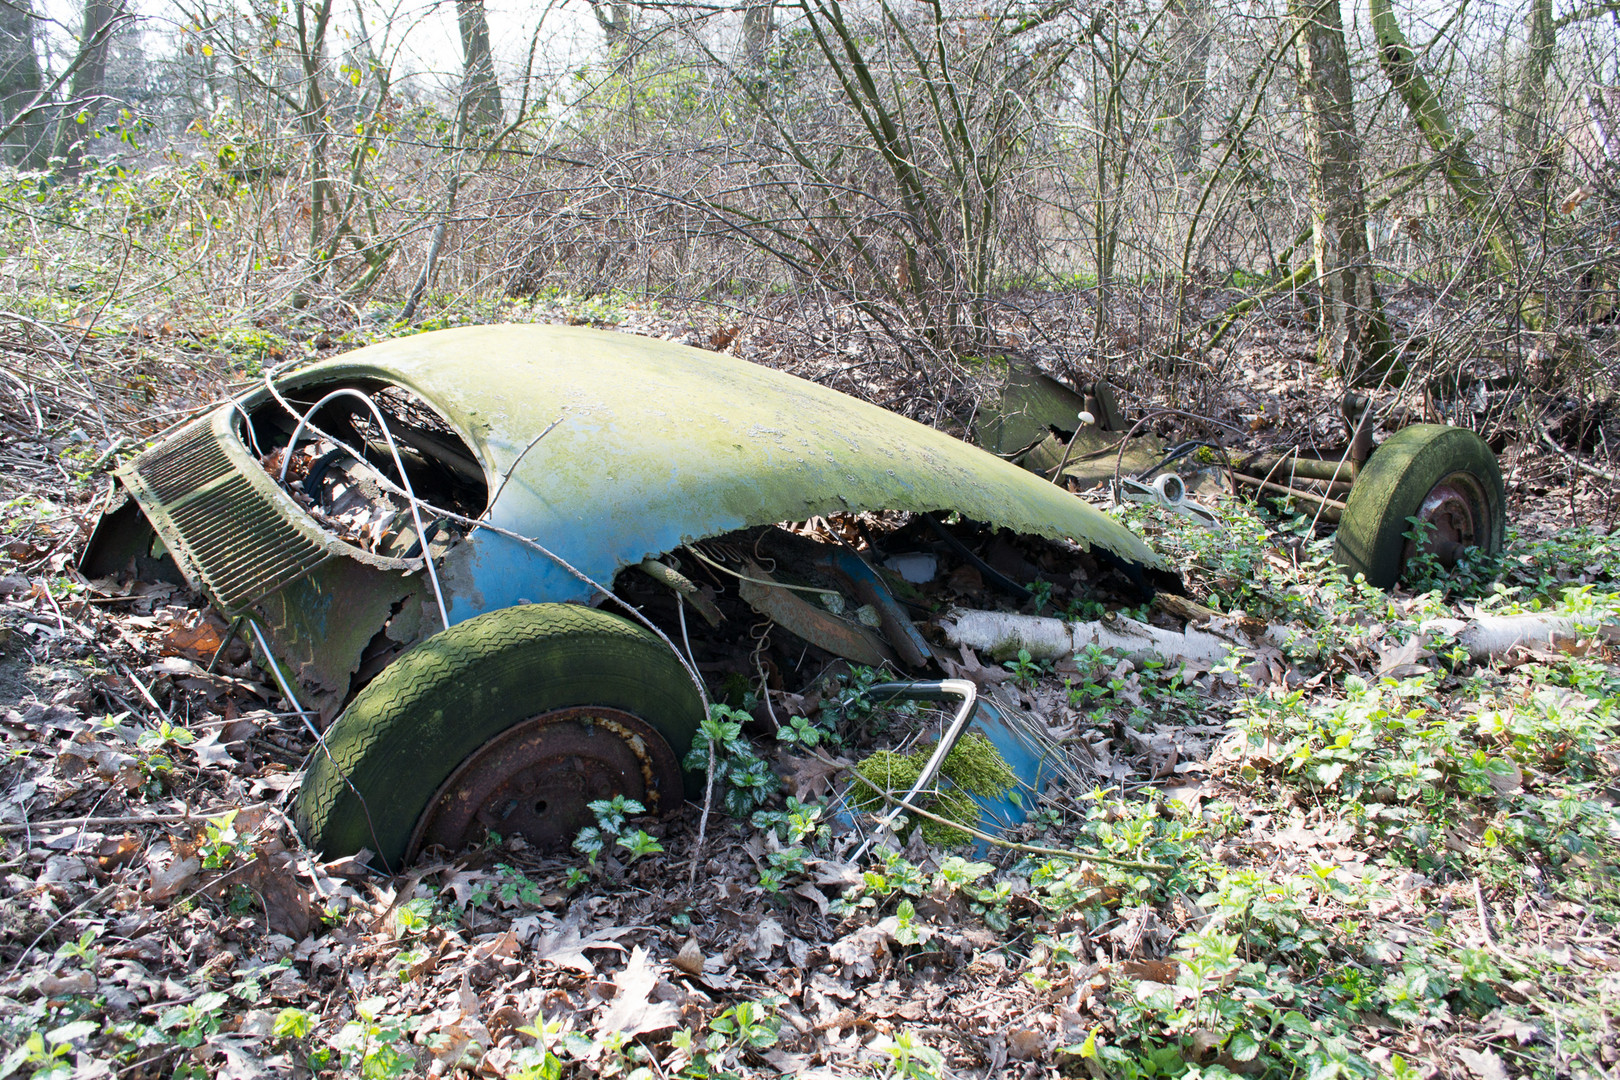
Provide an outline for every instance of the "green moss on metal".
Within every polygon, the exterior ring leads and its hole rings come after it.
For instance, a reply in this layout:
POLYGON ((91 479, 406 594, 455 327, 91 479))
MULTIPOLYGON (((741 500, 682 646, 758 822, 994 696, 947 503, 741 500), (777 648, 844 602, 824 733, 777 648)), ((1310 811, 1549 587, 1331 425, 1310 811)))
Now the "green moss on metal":
MULTIPOLYGON (((1016 775, 988 738, 976 732, 963 736, 942 763, 940 773, 950 784, 922 794, 917 804, 922 809, 963 825, 976 826, 982 812, 973 795, 991 799, 1003 797, 1016 785, 1016 775)), ((889 805, 883 794, 902 795, 916 783, 936 745, 929 741, 908 754, 879 750, 855 765, 856 779, 849 798, 853 804, 864 810, 882 813, 889 805)), ((939 847, 956 847, 970 842, 970 834, 946 824, 921 818, 902 830, 902 839, 919 827, 926 842, 939 847)))

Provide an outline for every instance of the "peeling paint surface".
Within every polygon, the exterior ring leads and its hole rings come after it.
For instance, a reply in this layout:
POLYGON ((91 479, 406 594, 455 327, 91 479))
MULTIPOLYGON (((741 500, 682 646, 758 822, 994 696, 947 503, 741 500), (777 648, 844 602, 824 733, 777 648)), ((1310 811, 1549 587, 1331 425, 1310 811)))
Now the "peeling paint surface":
MULTIPOLYGON (((492 523, 539 541, 593 579, 607 584, 619 569, 691 541, 754 526, 842 511, 954 511, 982 523, 1108 550, 1132 563, 1161 566, 1153 552, 1123 525, 1050 483, 949 436, 822 386, 724 355, 626 334, 571 327, 489 325, 428 333, 374 345, 305 369, 282 384, 296 386, 374 377, 404 386, 435 405, 478 453, 499 496, 489 515, 492 523)), ((507 537, 481 530, 462 541, 446 560, 444 574, 453 623, 514 603, 589 600, 592 589, 544 556, 507 537)))

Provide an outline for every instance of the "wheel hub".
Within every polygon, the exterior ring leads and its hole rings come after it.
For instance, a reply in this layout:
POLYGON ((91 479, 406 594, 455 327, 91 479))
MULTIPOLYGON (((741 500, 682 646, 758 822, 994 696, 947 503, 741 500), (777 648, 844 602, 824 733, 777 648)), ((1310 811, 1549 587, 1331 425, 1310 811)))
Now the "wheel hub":
POLYGON ((668 745, 649 725, 628 713, 600 707, 577 707, 546 712, 519 723, 488 742, 468 757, 442 786, 417 824, 408 851, 412 859, 425 847, 438 845, 454 851, 483 840, 488 833, 520 836, 542 850, 566 849, 581 828, 595 822, 588 803, 622 794, 642 803, 651 813, 659 812, 665 799, 678 799, 682 788, 680 767, 668 745))
POLYGON ((1415 517, 1427 526, 1425 542, 1419 545, 1408 539, 1405 555, 1407 560, 1417 554, 1433 554, 1446 568, 1455 566, 1464 550, 1478 543, 1479 524, 1485 520, 1485 499, 1483 491, 1473 477, 1465 473, 1454 473, 1439 481, 1426 495, 1415 517))

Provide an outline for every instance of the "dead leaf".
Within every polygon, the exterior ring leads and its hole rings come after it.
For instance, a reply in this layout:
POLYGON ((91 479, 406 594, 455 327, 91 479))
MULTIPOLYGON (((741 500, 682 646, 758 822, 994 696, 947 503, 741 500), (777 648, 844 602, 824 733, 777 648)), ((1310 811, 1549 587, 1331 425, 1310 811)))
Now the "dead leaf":
POLYGON ((628 1038, 644 1034, 671 1030, 680 1023, 679 1009, 672 1002, 653 1002, 648 999, 659 982, 658 973, 642 946, 635 946, 628 963, 612 980, 619 991, 597 1024, 598 1037, 617 1032, 628 1038))
POLYGON ((687 939, 675 957, 673 962, 676 967, 687 974, 696 977, 701 976, 703 970, 705 957, 696 937, 687 939))
POLYGON ((1042 1032, 1034 1028, 1011 1028, 1006 1035, 1008 1056, 1015 1060, 1032 1060, 1043 1056, 1048 1046, 1048 1037, 1042 1032))
POLYGON ((1429 670, 1429 666, 1418 662, 1421 658, 1433 655, 1432 651, 1428 650, 1422 637, 1414 634, 1403 645, 1386 648, 1380 645, 1380 661, 1378 671, 1378 676, 1401 679, 1425 673, 1429 670))
POLYGON ((196 877, 201 865, 198 857, 192 856, 175 860, 165 867, 153 870, 147 899, 153 903, 165 901, 175 896, 196 877))
POLYGON ((802 802, 817 799, 829 793, 832 781, 841 770, 851 766, 852 762, 842 759, 831 759, 815 756, 786 758, 790 768, 784 779, 796 798, 802 802))
POLYGON ((623 948, 613 938, 627 932, 623 929, 594 932, 588 937, 581 935, 580 928, 585 913, 582 905, 576 904, 552 933, 543 936, 535 945, 534 956, 536 960, 548 960, 554 964, 590 975, 596 974, 596 967, 585 955, 585 949, 609 949, 624 952, 623 948))
POLYGON ((234 765, 236 760, 220 741, 222 733, 218 730, 214 730, 195 740, 187 747, 196 757, 199 765, 206 767, 234 765))
POLYGON ((785 936, 781 924, 774 918, 767 916, 760 920, 749 940, 749 950, 757 960, 767 960, 778 946, 784 944, 785 936))
POLYGON ((277 855, 262 855, 250 872, 252 886, 262 902, 267 923, 272 932, 284 934, 296 941, 307 936, 316 923, 316 912, 312 892, 299 880, 294 861, 285 852, 277 855))
POLYGON ((846 935, 830 947, 829 956, 832 961, 843 965, 857 978, 868 978, 875 974, 877 961, 888 957, 892 933, 881 924, 864 927, 846 935))
POLYGON ((114 869, 128 864, 141 849, 141 839, 131 832, 121 837, 110 837, 101 842, 96 853, 99 866, 104 870, 114 869))
POLYGON ((1512 1038, 1520 1047, 1539 1041, 1545 1041, 1545 1034, 1539 1026, 1514 1017, 1503 1015, 1500 1019, 1498 1030, 1490 1037, 1501 1039, 1512 1038))
POLYGON ((170 626, 159 644, 160 653, 167 656, 184 655, 200 659, 211 660, 222 644, 227 627, 224 623, 209 617, 204 613, 198 613, 202 616, 192 627, 178 622, 170 626))
POLYGON ((1179 962, 1173 959, 1156 960, 1152 959, 1128 960, 1121 964, 1121 971, 1130 978, 1164 984, 1172 984, 1176 982, 1179 970, 1179 962))
POLYGON ((1464 1047, 1456 1047, 1456 1054, 1479 1080, 1509 1080, 1508 1074, 1500 1057, 1492 1050, 1474 1051, 1464 1047))
POLYGON ((86 995, 95 991, 96 979, 91 972, 83 970, 74 970, 61 975, 47 973, 42 975, 34 987, 44 997, 55 997, 65 995, 86 995))
POLYGON ((807 882, 799 885, 793 890, 795 894, 809 900, 815 904, 820 914, 826 915, 830 907, 830 903, 826 895, 819 889, 807 882))
POLYGON ((448 893, 454 897, 455 905, 458 910, 467 908, 482 882, 495 880, 497 876, 480 870, 468 869, 461 869, 454 872, 442 883, 441 894, 448 893))
POLYGON ((1509 758, 1497 757, 1489 760, 1486 764, 1486 774, 1488 782, 1497 795, 1504 796, 1520 791, 1522 787, 1523 773, 1519 766, 1509 758))

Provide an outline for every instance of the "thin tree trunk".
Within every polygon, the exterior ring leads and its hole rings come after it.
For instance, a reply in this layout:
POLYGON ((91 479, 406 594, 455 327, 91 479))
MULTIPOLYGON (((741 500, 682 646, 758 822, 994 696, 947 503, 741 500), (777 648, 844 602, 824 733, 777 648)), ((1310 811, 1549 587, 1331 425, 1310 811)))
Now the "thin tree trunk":
POLYGON ((767 0, 744 9, 743 32, 745 59, 750 68, 757 70, 763 63, 770 45, 773 28, 773 2, 767 0))
POLYGON ((303 91, 299 122, 310 149, 310 225, 307 279, 293 295, 293 307, 301 307, 308 301, 307 286, 322 279, 328 262, 323 258, 325 214, 329 201, 337 211, 328 161, 330 137, 327 102, 323 84, 325 61, 324 45, 333 5, 332 0, 320 0, 311 23, 303 0, 297 0, 295 24, 303 84, 303 91))
POLYGON ((1556 29, 1551 0, 1531 0, 1531 8, 1526 20, 1528 33, 1527 50, 1519 78, 1514 133, 1521 160, 1529 166, 1529 177, 1535 190, 1543 189, 1554 164, 1549 148, 1547 78, 1556 53, 1556 29))
POLYGON ((1290 0, 1290 11, 1299 29, 1295 39, 1306 115, 1305 130, 1316 267, 1321 296, 1318 356, 1351 382, 1376 367, 1389 351, 1389 335, 1377 296, 1367 230, 1367 213, 1361 166, 1361 150, 1354 119, 1351 73, 1338 0, 1290 0))
POLYGON ((63 174, 69 176, 77 175, 81 167, 85 144, 90 140, 104 93, 106 65, 110 42, 109 26, 122 11, 122 0, 86 0, 80 49, 82 60, 72 78, 66 112, 58 124, 53 155, 63 160, 63 174))
POLYGON ((468 132, 487 133, 501 126, 503 112, 500 87, 494 70, 487 17, 483 0, 455 0, 464 60, 464 82, 462 106, 468 132))
MULTIPOLYGON (((1374 31, 1378 42, 1380 64, 1405 105, 1413 121, 1435 152, 1446 157, 1445 175, 1452 190, 1485 237, 1496 270, 1510 283, 1515 279, 1521 258, 1516 238, 1503 219, 1486 176, 1467 151, 1466 140, 1456 133, 1444 104, 1422 72, 1394 16, 1390 0, 1369 0, 1374 31)), ((1526 293, 1517 305, 1520 317, 1530 330, 1542 330, 1545 311, 1539 297, 1526 293)))
POLYGON ((1183 176, 1193 174, 1197 168, 1202 149, 1204 116, 1207 98, 1207 67, 1213 38, 1208 24, 1209 0, 1170 0, 1176 15, 1171 35, 1172 63, 1174 72, 1169 104, 1174 120, 1173 155, 1176 171, 1183 176))
MULTIPOLYGON (((36 48, 35 16, 30 0, 8 0, 0 3, 0 127, 10 127, 24 111, 36 106, 45 84, 36 48)), ((25 169, 43 168, 48 150, 43 135, 44 125, 37 120, 22 119, 0 149, 6 159, 25 169)))

